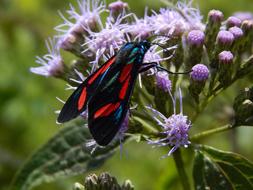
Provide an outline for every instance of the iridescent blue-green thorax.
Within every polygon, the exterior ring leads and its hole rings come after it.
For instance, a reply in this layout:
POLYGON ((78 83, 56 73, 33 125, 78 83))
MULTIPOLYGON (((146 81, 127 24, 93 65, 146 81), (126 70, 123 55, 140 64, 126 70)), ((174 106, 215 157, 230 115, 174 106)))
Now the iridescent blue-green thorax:
POLYGON ((141 65, 143 61, 145 54, 149 49, 151 45, 147 40, 143 40, 145 41, 137 42, 130 42, 125 44, 119 51, 117 57, 118 60, 124 60, 130 63, 134 62, 139 65, 141 65))

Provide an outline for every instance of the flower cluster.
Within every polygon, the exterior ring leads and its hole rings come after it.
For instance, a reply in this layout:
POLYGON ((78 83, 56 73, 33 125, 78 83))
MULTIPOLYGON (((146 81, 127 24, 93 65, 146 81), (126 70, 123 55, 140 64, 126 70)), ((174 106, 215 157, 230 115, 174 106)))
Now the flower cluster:
MULTIPOLYGON (((62 59, 60 54, 56 53, 61 49, 69 51, 91 63, 95 60, 99 60, 100 64, 105 61, 103 54, 110 54, 112 51, 115 52, 124 44, 129 41, 143 40, 152 35, 166 35, 172 37, 179 33, 182 34, 192 29, 203 29, 203 25, 201 22, 202 17, 197 9, 192 8, 190 4, 178 3, 177 8, 183 11, 180 13, 174 9, 168 8, 162 8, 158 13, 154 11, 152 13, 149 17, 147 8, 143 18, 139 18, 133 13, 127 12, 128 4, 121 1, 114 2, 108 5, 108 10, 103 0, 83 0, 78 2, 78 11, 70 3, 70 9, 66 11, 66 17, 62 12, 60 15, 64 22, 61 24, 55 27, 55 29, 58 33, 55 37, 55 44, 46 56, 51 58, 52 60, 57 59, 57 60, 62 59), (102 22, 100 15, 105 13, 110 12, 104 24, 102 22)), ((48 70, 57 70, 58 65, 61 70, 62 64, 54 63, 57 61, 45 60, 43 64, 48 66, 40 68, 40 70, 32 70, 32 72, 42 75, 47 72, 47 76, 54 76, 53 73, 48 73, 48 70)), ((85 63, 86 68, 90 66, 85 63)), ((146 60, 151 62, 154 60, 146 60)))
POLYGON ((170 151, 168 152, 168 156, 172 154, 177 149, 182 146, 187 148, 190 143, 189 139, 188 138, 188 132, 191 127, 191 123, 186 115, 183 115, 183 111, 182 98, 181 90, 179 90, 180 110, 179 114, 176 113, 176 97, 171 96, 171 97, 173 104, 174 112, 171 116, 167 118, 163 114, 156 110, 151 107, 146 108, 152 111, 154 120, 156 120, 159 126, 162 127, 162 133, 164 137, 158 140, 149 140, 149 144, 160 147, 161 146, 168 146, 172 147, 170 151))
MULTIPOLYGON (((64 13, 59 13, 64 22, 54 28, 58 34, 46 43, 49 52, 45 55, 37 58, 36 62, 43 66, 30 68, 32 73, 60 78, 68 82, 68 89, 75 89, 84 79, 118 51, 126 42, 149 40, 152 46, 145 55, 143 62, 148 63, 156 63, 157 67, 141 74, 144 79, 144 88, 141 93, 133 93, 133 100, 137 105, 137 112, 142 111, 138 109, 146 107, 147 100, 154 100, 154 108, 148 107, 152 112, 155 120, 160 125, 159 132, 163 137, 155 141, 149 140, 151 144, 162 146, 171 146, 170 154, 180 147, 189 145, 188 134, 191 124, 189 117, 183 114, 181 109, 179 114, 175 113, 176 106, 175 99, 172 95, 176 90, 182 79, 186 79, 181 85, 188 88, 189 93, 193 100, 194 105, 199 112, 200 105, 205 105, 205 101, 214 96, 240 78, 250 73, 253 67, 251 59, 247 59, 252 52, 253 30, 253 14, 236 13, 225 20, 223 13, 218 10, 211 10, 208 15, 207 24, 202 23, 202 17, 198 9, 193 8, 191 3, 178 2, 175 6, 162 8, 157 12, 146 9, 142 18, 138 17, 130 11, 128 4, 119 0, 107 5, 101 0, 83 0, 78 2, 78 9, 71 5, 69 10, 64 13), (77 57, 71 65, 67 65, 59 50, 64 50, 73 54, 77 57), (168 75, 168 70, 178 73, 183 73, 186 75, 172 74, 168 75), (168 118, 163 115, 168 115, 168 118)), ((136 114, 129 112, 124 120, 117 136, 122 142, 125 132, 138 133, 146 130, 129 129, 128 125, 135 126, 144 118, 139 118, 142 114, 136 114)), ((80 114, 87 119, 87 112, 80 114)))

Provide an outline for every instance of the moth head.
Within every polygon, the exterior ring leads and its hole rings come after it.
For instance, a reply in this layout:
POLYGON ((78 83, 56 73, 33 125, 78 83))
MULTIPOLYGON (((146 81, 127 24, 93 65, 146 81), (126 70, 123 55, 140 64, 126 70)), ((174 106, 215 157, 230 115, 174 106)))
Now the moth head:
POLYGON ((142 47, 145 52, 149 50, 148 49, 151 47, 151 43, 149 41, 145 40, 144 40, 140 42, 141 49, 142 47))

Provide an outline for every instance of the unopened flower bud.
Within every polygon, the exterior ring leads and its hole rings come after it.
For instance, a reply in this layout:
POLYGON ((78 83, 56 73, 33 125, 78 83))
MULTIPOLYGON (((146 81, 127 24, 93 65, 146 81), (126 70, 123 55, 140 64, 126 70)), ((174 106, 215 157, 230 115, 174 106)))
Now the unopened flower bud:
POLYGON ((220 64, 229 64, 233 63, 233 54, 229 51, 224 51, 220 53, 219 56, 219 60, 220 64))
POLYGON ((233 107, 234 108, 235 116, 235 126, 244 125, 252 125, 253 123, 253 89, 251 88, 245 88, 244 91, 239 94, 235 99, 233 107))
POLYGON ((236 40, 242 37, 243 35, 243 33, 242 29, 236 26, 229 28, 229 33, 230 31, 233 35, 235 40, 236 40))
POLYGON ((100 189, 120 189, 120 187, 115 177, 111 176, 110 174, 105 172, 106 173, 102 173, 98 178, 98 179, 100 186, 99 185, 100 189))
POLYGON ((197 81, 202 82, 207 80, 209 75, 209 69, 207 68, 208 67, 202 64, 198 64, 192 67, 192 72, 191 70, 190 76, 193 81, 197 81))
POLYGON ((172 87, 171 81, 168 76, 168 73, 166 72, 158 72, 156 75, 156 83, 159 88, 166 92, 167 92, 171 91, 171 87, 172 87))
POLYGON ((109 4, 108 9, 109 9, 111 13, 115 18, 120 14, 126 9, 128 8, 128 3, 123 2, 119 0, 114 2, 113 2, 109 4))
POLYGON ((85 182, 84 183, 85 189, 90 190, 96 190, 99 184, 98 183, 98 177, 94 174, 92 174, 90 175, 85 178, 85 182))
POLYGON ((249 20, 253 20, 253 14, 250 12, 237 12, 233 15, 238 18, 242 21, 249 20))
POLYGON ((205 85, 205 83, 209 76, 209 70, 206 65, 200 64, 196 64, 198 65, 193 66, 190 75, 191 78, 190 82, 189 91, 191 95, 195 100, 198 104, 199 100, 199 95, 202 91, 205 85))
POLYGON ((83 40, 82 36, 79 35, 75 33, 71 33, 67 34, 58 40, 58 44, 61 49, 71 52, 80 57, 82 56, 82 50, 83 52, 82 46, 83 40))
POLYGON ((164 113, 166 112, 166 107, 165 105, 168 98, 169 92, 170 92, 172 88, 172 84, 169 78, 167 73, 165 72, 158 72, 156 75, 156 84, 157 88, 155 88, 155 96, 154 100, 157 106, 158 108, 159 106, 160 111, 164 113))
POLYGON ((226 22, 226 24, 227 28, 234 27, 235 26, 240 27, 242 22, 240 19, 234 16, 232 16, 228 18, 226 22))
POLYGON ((79 183, 75 183, 73 187, 73 190, 84 190, 84 186, 83 185, 79 183))
POLYGON ((205 38, 205 44, 207 48, 208 55, 211 56, 212 53, 214 48, 215 43, 214 42, 218 33, 220 29, 221 24, 224 18, 224 16, 222 12, 217 10, 211 10, 208 15, 208 19, 205 31, 206 40, 205 38))
POLYGON ((202 57, 203 47, 204 42, 205 38, 205 34, 200 30, 193 30, 189 32, 187 37, 188 53, 186 61, 185 61, 187 66, 189 69, 193 66, 200 62, 202 57))
MULTIPOLYGON (((176 68, 177 71, 181 66, 184 61, 185 57, 184 59, 184 55, 183 51, 184 53, 182 38, 180 37, 175 37, 173 38, 172 39, 168 44, 168 47, 172 46, 171 47, 176 45, 177 47, 177 48, 174 53, 174 55, 171 61, 174 65, 176 68)), ((165 54, 165 56, 168 56, 170 55, 166 55, 166 51, 165 54)))
POLYGON ((217 36, 215 45, 216 45, 210 60, 210 65, 211 67, 216 69, 218 68, 218 64, 219 60, 218 61, 218 56, 220 52, 226 50, 230 50, 234 41, 234 37, 232 33, 228 31, 219 31, 219 32, 217 36))
POLYGON ((122 186, 122 190, 134 190, 134 186, 132 184, 130 180, 126 180, 123 184, 122 186))
POLYGON ((202 47, 204 43, 205 37, 204 33, 200 30, 193 30, 189 32, 187 37, 187 41, 190 46, 202 47))
POLYGON ((245 52, 246 51, 251 53, 253 37, 253 20, 247 20, 243 21, 243 22, 241 27, 244 33, 244 37, 241 43, 240 49, 241 47, 241 52, 245 52))
POLYGON ((234 37, 232 33, 228 31, 220 31, 217 36, 217 44, 223 46, 223 47, 227 47, 231 46, 232 42, 233 44, 234 38, 234 37))
POLYGON ((232 65, 234 57, 232 53, 229 51, 223 51, 218 55, 219 63, 219 79, 220 83, 224 86, 228 85, 231 80, 233 64, 232 65))
POLYGON ((224 17, 223 13, 221 11, 217 10, 211 10, 208 14, 208 21, 212 22, 213 23, 217 23, 217 22, 221 23, 223 21, 224 17))
POLYGON ((250 32, 252 32, 253 26, 253 21, 249 20, 245 20, 244 22, 243 20, 242 27, 242 28, 245 33, 250 32))
POLYGON ((232 46, 231 51, 236 54, 241 51, 240 48, 241 50, 240 46, 244 44, 243 39, 244 34, 241 28, 240 28, 236 26, 229 28, 229 32, 231 32, 233 34, 234 38, 234 42, 232 46))
POLYGON ((71 34, 68 34, 68 35, 61 39, 60 39, 58 43, 59 43, 59 47, 64 50, 69 51, 73 49, 73 47, 77 40, 75 35, 71 34))

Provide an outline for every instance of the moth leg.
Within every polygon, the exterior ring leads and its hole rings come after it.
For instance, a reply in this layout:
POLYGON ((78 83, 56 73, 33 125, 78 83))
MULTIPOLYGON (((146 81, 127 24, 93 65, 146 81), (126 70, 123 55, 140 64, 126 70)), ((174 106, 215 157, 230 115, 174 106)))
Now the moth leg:
POLYGON ((192 71, 191 70, 183 72, 174 72, 170 71, 163 67, 159 66, 157 62, 152 62, 148 63, 143 63, 139 70, 139 74, 140 73, 144 72, 150 69, 151 68, 155 67, 157 70, 158 71, 164 71, 170 74, 188 74, 192 71))

